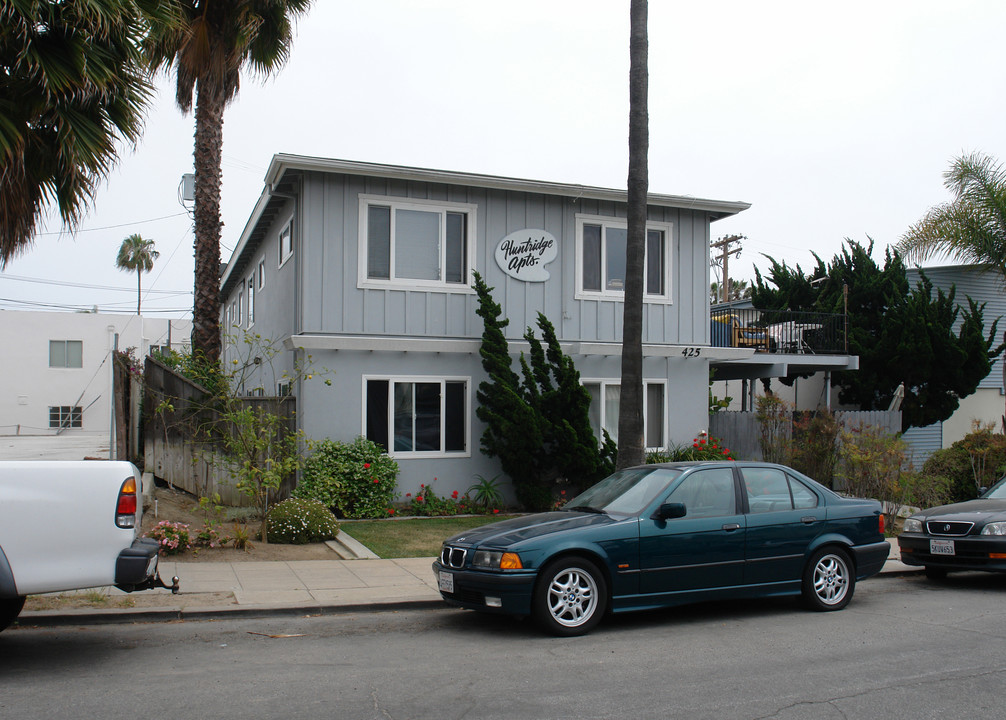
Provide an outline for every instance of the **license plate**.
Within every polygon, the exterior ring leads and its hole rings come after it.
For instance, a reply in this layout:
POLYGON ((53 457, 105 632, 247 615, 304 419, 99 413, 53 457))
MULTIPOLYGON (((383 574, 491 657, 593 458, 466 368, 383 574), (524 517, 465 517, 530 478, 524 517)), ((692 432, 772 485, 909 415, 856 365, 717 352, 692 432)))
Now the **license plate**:
POLYGON ((448 572, 440 571, 439 574, 439 589, 440 591, 453 594, 455 592, 454 587, 454 575, 448 572))
POLYGON ((955 545, 953 540, 944 540, 930 539, 930 553, 934 555, 955 555, 955 545))

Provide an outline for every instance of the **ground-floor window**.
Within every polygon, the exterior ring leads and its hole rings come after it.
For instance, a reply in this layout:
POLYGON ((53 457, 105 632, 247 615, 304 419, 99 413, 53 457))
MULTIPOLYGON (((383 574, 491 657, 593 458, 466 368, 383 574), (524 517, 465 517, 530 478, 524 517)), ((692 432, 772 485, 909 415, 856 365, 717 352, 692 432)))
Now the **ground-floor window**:
MULTIPOLYGON (((590 418, 592 428, 600 443, 603 439, 602 430, 606 431, 613 440, 617 441, 620 403, 620 383, 616 381, 593 380, 582 383, 591 395, 590 418)), ((645 381, 643 409, 645 446, 648 451, 666 450, 665 411, 666 383, 662 381, 645 381)))
POLYGON ((49 428, 82 428, 82 410, 81 406, 49 406, 49 428))
POLYGON ((468 396, 469 378, 364 378, 365 433, 368 439, 381 445, 395 456, 412 453, 433 454, 468 454, 468 396))

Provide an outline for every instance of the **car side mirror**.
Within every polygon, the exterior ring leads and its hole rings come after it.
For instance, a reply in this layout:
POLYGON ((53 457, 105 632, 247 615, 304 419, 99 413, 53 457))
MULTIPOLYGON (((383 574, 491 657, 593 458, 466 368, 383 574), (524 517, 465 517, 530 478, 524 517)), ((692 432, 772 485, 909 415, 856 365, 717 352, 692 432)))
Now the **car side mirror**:
POLYGON ((663 520, 678 518, 686 516, 687 512, 684 503, 662 503, 654 515, 654 519, 663 520))

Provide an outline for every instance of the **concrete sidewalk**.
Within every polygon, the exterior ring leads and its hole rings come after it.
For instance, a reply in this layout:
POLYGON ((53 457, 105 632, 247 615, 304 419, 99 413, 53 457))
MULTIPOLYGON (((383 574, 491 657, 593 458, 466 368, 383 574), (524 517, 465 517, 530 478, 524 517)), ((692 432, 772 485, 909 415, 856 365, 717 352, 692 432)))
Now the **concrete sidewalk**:
MULTIPOLYGON (((290 561, 284 562, 207 562, 191 563, 161 562, 161 575, 166 581, 176 574, 180 579, 180 592, 175 595, 163 589, 142 592, 144 606, 104 609, 61 609, 23 612, 18 622, 23 626, 40 626, 206 619, 241 616, 258 617, 273 615, 317 615, 350 612, 445 607, 436 586, 430 558, 290 561)), ((922 571, 901 563, 896 541, 891 540, 892 552, 881 574, 892 575, 922 571)), ((112 588, 107 591, 115 599, 126 594, 112 588)))

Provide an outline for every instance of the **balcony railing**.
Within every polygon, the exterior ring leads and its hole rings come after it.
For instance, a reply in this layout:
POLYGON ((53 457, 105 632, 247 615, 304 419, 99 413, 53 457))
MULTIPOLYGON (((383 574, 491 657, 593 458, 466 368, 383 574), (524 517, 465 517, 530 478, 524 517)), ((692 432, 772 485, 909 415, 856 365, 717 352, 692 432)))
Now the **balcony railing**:
POLYGON ((720 347, 748 347, 760 352, 783 354, 846 354, 845 316, 838 314, 790 311, 776 311, 712 307, 710 314, 710 345, 720 347))

